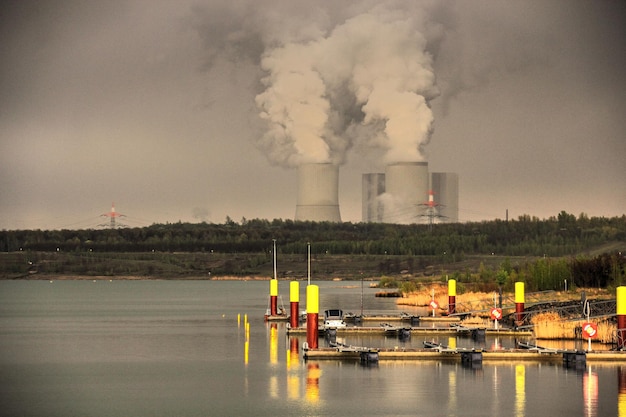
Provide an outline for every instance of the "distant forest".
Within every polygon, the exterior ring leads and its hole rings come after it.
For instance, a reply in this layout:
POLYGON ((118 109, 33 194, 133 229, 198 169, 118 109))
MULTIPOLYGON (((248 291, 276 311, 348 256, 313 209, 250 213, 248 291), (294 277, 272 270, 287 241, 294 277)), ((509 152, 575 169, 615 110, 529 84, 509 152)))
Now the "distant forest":
MULTIPOLYGON (((429 266, 465 277, 466 281, 478 279, 505 283, 514 274, 524 273, 529 280, 535 275, 531 271, 539 267, 542 259, 565 259, 567 271, 563 271, 543 284, 537 283, 536 288, 557 286, 569 277, 581 285, 607 286, 622 283, 625 273, 625 261, 621 251, 626 245, 626 215, 614 218, 577 216, 562 211, 555 217, 541 219, 525 215, 513 220, 498 220, 472 223, 403 225, 375 223, 355 223, 305 222, 285 220, 242 219, 239 223, 229 218, 222 224, 208 223, 185 223, 159 224, 138 228, 66 230, 4 230, 0 232, 0 249, 5 253, 27 253, 40 264, 39 271, 63 273, 85 273, 84 269, 72 269, 69 260, 64 268, 57 263, 56 270, 42 268, 43 256, 34 253, 64 253, 80 257, 84 254, 115 254, 116 259, 135 259, 137 264, 143 259, 139 254, 161 254, 162 264, 178 263, 165 255, 179 253, 196 254, 187 264, 197 263, 192 267, 168 268, 152 265, 147 271, 126 265, 118 268, 92 265, 86 273, 110 275, 138 273, 183 275, 188 274, 238 275, 266 273, 275 239, 281 262, 296 260, 302 264, 302 255, 306 256, 309 246, 312 255, 317 259, 324 255, 362 261, 355 267, 369 275, 415 274, 429 266), (492 256, 502 261, 495 265, 469 266, 462 261, 492 256), (604 246, 614 250, 590 256, 591 251, 604 246), (519 260, 524 258, 539 259, 532 264, 519 260), (209 259, 219 258, 221 263, 210 264, 209 259), (573 268, 580 272, 577 280, 573 268), (202 255, 213 254, 212 258, 202 255)), ((24 268, 5 256, 0 274, 19 273, 24 268)), ((318 273, 330 276, 342 270, 336 257, 334 265, 321 266, 321 260, 316 265, 318 273)), ((549 271, 558 269, 554 264, 549 271)))
POLYGON ((39 251, 82 251, 129 252, 195 252, 212 251, 232 253, 262 252, 271 249, 273 238, 277 241, 281 253, 305 253, 309 242, 314 253, 327 252, 342 254, 437 255, 445 252, 449 254, 483 254, 496 253, 500 255, 517 256, 539 255, 556 256, 574 255, 589 248, 613 241, 626 241, 626 215, 613 218, 578 216, 563 212, 544 221, 527 215, 508 221, 499 220, 471 223, 403 225, 376 223, 354 223, 306 222, 287 220, 242 219, 239 223, 227 218, 224 224, 204 223, 188 223, 156 224, 146 227, 107 229, 61 230, 20 230, 0 232, 0 249, 5 252, 22 250, 39 251))

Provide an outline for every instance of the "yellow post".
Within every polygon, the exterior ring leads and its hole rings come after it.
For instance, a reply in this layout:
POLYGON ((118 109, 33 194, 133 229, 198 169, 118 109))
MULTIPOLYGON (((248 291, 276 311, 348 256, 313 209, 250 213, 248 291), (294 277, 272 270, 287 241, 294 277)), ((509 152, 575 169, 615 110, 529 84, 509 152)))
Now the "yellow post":
POLYGON ((299 282, 295 281, 291 281, 290 284, 290 302, 299 302, 299 282))
POLYGON ((315 314, 319 314, 319 287, 316 285, 309 285, 306 290, 307 302, 306 306, 307 310, 307 313, 315 314))
POLYGON ((456 296, 456 280, 452 279, 451 278, 448 282, 448 295, 451 296, 456 296))
POLYGON ((626 286, 621 286, 616 288, 616 314, 619 315, 626 315, 626 286))

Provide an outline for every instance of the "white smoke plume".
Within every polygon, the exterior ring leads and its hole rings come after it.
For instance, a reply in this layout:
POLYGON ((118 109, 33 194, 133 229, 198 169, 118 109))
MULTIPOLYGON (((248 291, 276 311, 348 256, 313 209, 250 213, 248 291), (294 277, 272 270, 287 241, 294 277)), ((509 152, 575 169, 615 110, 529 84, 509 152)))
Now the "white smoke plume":
POLYGON ((299 41, 279 42, 265 48, 261 63, 266 75, 262 80, 265 90, 255 97, 261 118, 267 121, 268 130, 259 142, 271 161, 287 166, 294 166, 304 162, 324 162, 343 163, 347 150, 357 143, 362 146, 383 148, 386 162, 417 161, 423 160, 422 148, 429 142, 434 119, 428 102, 438 95, 433 68, 433 58, 427 50, 427 41, 421 30, 423 20, 420 14, 407 15, 378 6, 370 10, 352 17, 316 38, 299 41))

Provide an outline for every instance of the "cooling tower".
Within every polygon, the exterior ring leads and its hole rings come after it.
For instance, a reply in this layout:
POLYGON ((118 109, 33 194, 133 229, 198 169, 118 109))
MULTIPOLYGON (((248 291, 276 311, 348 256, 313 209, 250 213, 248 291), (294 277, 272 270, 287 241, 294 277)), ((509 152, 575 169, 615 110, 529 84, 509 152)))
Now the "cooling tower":
POLYGON ((459 207, 458 203, 459 199, 459 183, 458 174, 454 173, 431 173, 431 188, 434 193, 436 202, 439 204, 438 209, 438 213, 441 217, 441 222, 451 223, 455 223, 459 221, 459 207))
POLYGON ((381 173, 368 173, 362 175, 362 222, 382 222, 384 209, 383 205, 383 201, 380 197, 385 191, 385 174, 381 173))
POLYGON ((298 167, 298 193, 295 220, 300 221, 322 221, 341 222, 338 200, 338 166, 330 163, 311 163, 309 164, 303 164, 298 167))
POLYGON ((428 199, 429 183, 428 162, 402 162, 387 165, 385 172, 385 193, 383 221, 386 223, 400 223, 405 224, 418 223, 419 218, 419 205, 425 203, 428 199))

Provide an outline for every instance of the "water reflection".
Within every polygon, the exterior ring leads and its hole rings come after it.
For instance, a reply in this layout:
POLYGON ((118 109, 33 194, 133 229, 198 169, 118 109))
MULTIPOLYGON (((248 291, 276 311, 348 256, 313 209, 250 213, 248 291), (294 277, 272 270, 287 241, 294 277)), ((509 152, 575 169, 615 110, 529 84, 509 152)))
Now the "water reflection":
MULTIPOLYGON (((626 363, 592 363, 593 367, 568 368, 559 363, 547 365, 532 362, 486 361, 479 370, 441 361, 380 361, 378 368, 368 368, 349 361, 304 362, 300 350, 305 338, 286 335, 285 323, 264 324, 262 314, 266 304, 266 282, 122 282, 104 286, 73 282, 42 286, 39 282, 0 282, 2 313, 0 319, 0 399, 3 405, 0 415, 44 415, 53 417, 71 415, 195 416, 212 415, 247 415, 279 417, 298 415, 363 415, 534 416, 605 415, 626 417, 626 363), (243 314, 246 310, 253 312, 251 325, 243 314)), ((426 338, 414 335, 405 342, 392 337, 339 335, 345 344, 374 347, 421 348, 426 338)), ((434 337, 438 343, 464 348, 491 346, 492 338, 479 342, 466 338, 448 338, 448 334, 434 337)), ((503 336, 496 342, 504 348, 515 347, 515 339, 503 336)), ((329 305, 342 307, 343 296, 329 305)))
POLYGON ((454 415, 454 413, 457 409, 457 382, 456 377, 457 373, 456 369, 451 369, 448 374, 449 390, 448 415, 454 415))
MULTIPOLYGON (((450 367, 442 362, 434 366, 444 373, 434 377, 433 386, 443 383, 447 385, 447 394, 444 401, 438 403, 438 407, 443 407, 447 415, 464 415, 464 406, 469 398, 483 398, 479 403, 489 415, 497 415, 508 409, 513 416, 523 417, 533 414, 544 407, 543 399, 537 402, 536 395, 537 391, 545 393, 551 389, 551 385, 538 389, 538 382, 544 379, 547 375, 541 372, 547 365, 530 363, 485 364, 481 363, 458 364, 450 367), (486 384, 491 388, 486 391, 473 393, 478 397, 470 397, 468 390, 472 391, 486 384), (507 386, 515 392, 508 391, 512 396, 507 395, 507 386), (527 375, 531 385, 526 385, 527 375), (469 382, 468 375, 473 379, 469 382)), ((290 400, 304 400, 303 404, 318 406, 326 400, 330 401, 333 397, 323 398, 329 393, 336 391, 335 382, 337 378, 335 369, 343 368, 347 362, 339 362, 340 366, 327 366, 335 361, 315 363, 303 361, 300 350, 301 341, 299 337, 285 335, 286 361, 286 397, 290 400), (320 378, 324 370, 332 373, 329 386, 320 386, 320 378)), ((584 394, 575 398, 568 396, 570 405, 577 403, 578 410, 584 411, 584 416, 599 416, 599 375, 595 368, 587 368, 583 363, 583 368, 577 368, 575 374, 584 394)), ((626 367, 619 367, 620 393, 618 400, 619 416, 626 417, 626 367)), ((396 369, 391 373, 395 374, 402 369, 416 367, 430 369, 433 364, 429 363, 376 362, 376 367, 396 369)), ((284 331, 279 323, 278 329, 271 325, 268 334, 270 357, 270 363, 275 363, 279 334, 276 330, 284 331)), ((564 370, 572 369, 560 364, 551 364, 546 367, 553 371, 557 380, 564 370)), ((456 347, 459 340, 455 337, 446 337, 447 346, 456 347)), ((495 349, 502 348, 502 338, 493 341, 495 349)), ((557 407, 550 403, 555 397, 547 395, 548 407, 557 407)), ((270 380, 270 390, 276 389, 274 383, 270 380)), ((505 338, 504 345, 515 344, 505 338)), ((270 392, 272 396, 276 396, 276 392, 270 392)), ((438 389, 445 388, 440 384, 438 389)))
POLYGON ((272 323, 270 326, 270 339, 269 358, 270 364, 274 365, 278 364, 278 332, 277 323, 272 323))
POLYGON ((318 363, 307 363, 306 388, 306 399, 308 403, 313 404, 317 404, 320 399, 320 391, 319 382, 321 374, 321 371, 318 363))
POLYGON ((500 384, 498 372, 498 368, 496 366, 493 370, 493 381, 492 388, 493 394, 492 411, 491 415, 497 415, 499 411, 500 407, 499 402, 499 395, 500 389, 499 384, 500 384))
POLYGON ((617 412, 619 417, 626 417, 626 367, 620 366, 617 370, 618 391, 617 396, 617 412))
POLYGON ((289 349, 286 357, 287 379, 287 395, 289 400, 296 400, 300 398, 300 383, 301 377, 299 371, 299 340, 295 337, 289 337, 289 349))
POLYGON ((597 415, 598 401, 598 377, 597 373, 593 372, 591 366, 590 366, 583 376, 583 389, 584 411, 584 415, 588 417, 592 417, 597 415))
POLYGON ((526 392, 525 388, 526 378, 526 369, 524 365, 516 365, 515 370, 515 417, 525 417, 526 397, 526 392))

